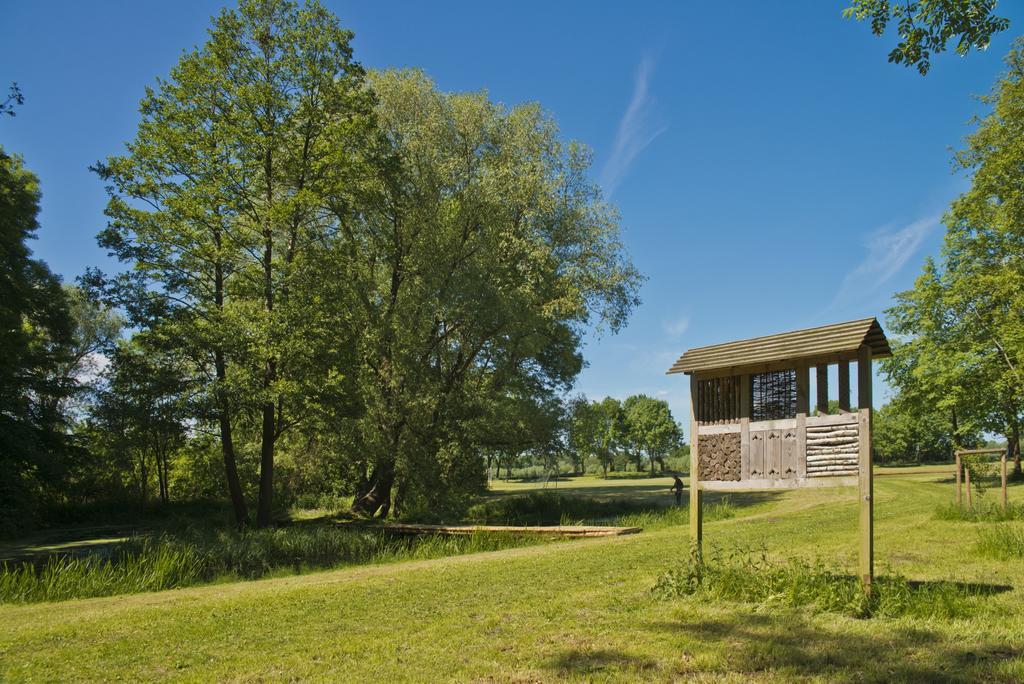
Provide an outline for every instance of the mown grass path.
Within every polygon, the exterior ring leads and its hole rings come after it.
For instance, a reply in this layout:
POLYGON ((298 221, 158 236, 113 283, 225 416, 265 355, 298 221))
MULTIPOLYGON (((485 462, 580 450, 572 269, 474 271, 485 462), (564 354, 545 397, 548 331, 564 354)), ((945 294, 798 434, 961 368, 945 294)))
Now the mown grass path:
MULTIPOLYGON (((658 600, 649 591, 657 576, 686 552, 685 528, 673 527, 637 535, 531 547, 427 561, 363 567, 292 577, 104 599, 0 608, 0 680, 110 679, 408 681, 698 680, 843 681, 1024 681, 1024 562, 982 559, 973 549, 976 533, 974 524, 932 520, 935 505, 948 499, 947 485, 934 483, 934 474, 879 478, 877 484, 876 548, 880 573, 891 569, 918 580, 949 579, 1007 585, 1013 589, 985 598, 985 614, 957 621, 871 619, 735 604, 704 604, 698 599, 658 600)), ((786 493, 737 517, 706 525, 708 544, 764 546, 771 552, 822 558, 839 567, 852 567, 855 561, 856 514, 853 490, 812 490, 786 493)), ((1014 498, 1024 499, 1024 488, 1014 487, 1014 498)))

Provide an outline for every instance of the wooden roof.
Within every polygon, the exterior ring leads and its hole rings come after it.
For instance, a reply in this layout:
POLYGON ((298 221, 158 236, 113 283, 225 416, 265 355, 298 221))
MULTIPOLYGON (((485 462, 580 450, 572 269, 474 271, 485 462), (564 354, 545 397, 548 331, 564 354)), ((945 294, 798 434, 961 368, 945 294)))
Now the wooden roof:
POLYGON ((874 317, 858 320, 691 349, 686 351, 669 370, 668 374, 679 373, 707 372, 720 369, 773 364, 792 361, 820 361, 832 358, 836 360, 856 358, 857 351, 861 344, 866 344, 871 348, 873 359, 891 356, 889 344, 878 321, 874 317))

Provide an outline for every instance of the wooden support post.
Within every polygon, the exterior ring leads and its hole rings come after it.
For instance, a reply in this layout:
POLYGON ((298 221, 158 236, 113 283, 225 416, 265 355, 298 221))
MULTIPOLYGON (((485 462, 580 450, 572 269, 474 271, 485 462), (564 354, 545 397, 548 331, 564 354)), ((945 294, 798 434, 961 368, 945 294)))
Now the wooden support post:
POLYGON ((820 364, 816 366, 816 406, 818 415, 827 415, 829 411, 828 408, 828 366, 825 364, 820 364))
POLYGON ((842 361, 838 363, 838 402, 840 412, 849 412, 851 407, 850 400, 850 369, 848 361, 842 361))
POLYGON ((690 458, 690 502, 689 519, 691 554, 698 559, 702 559, 702 494, 699 483, 699 426, 694 411, 694 405, 696 398, 696 379, 691 375, 691 435, 690 458))
POLYGON ((873 581, 873 487, 872 452, 872 370, 871 347, 862 344, 858 351, 859 465, 858 475, 859 495, 859 572, 865 591, 870 594, 873 581))
POLYGON ((800 365, 795 369, 796 375, 796 415, 802 414, 806 415, 809 411, 809 368, 805 365, 800 365))
POLYGON ((739 379, 739 412, 741 431, 741 479, 750 479, 750 438, 749 427, 751 412, 751 378, 749 374, 742 374, 739 379))
POLYGON ((1003 512, 1006 512, 1008 504, 1007 495, 1007 453, 1004 451, 1001 455, 1001 507, 1003 512))
POLYGON ((962 506, 962 470, 961 455, 959 451, 955 451, 955 485, 956 489, 955 494, 955 502, 958 508, 962 506))
POLYGON ((971 488, 970 475, 969 463, 965 462, 964 465, 964 479, 965 483, 967 504, 968 510, 973 511, 973 505, 971 488))

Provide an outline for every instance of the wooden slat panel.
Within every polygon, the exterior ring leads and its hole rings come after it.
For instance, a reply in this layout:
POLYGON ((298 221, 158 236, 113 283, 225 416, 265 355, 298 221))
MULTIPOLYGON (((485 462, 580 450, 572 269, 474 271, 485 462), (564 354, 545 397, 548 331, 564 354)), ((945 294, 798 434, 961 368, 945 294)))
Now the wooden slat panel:
POLYGON ((766 445, 765 463, 766 475, 769 479, 780 479, 782 470, 782 431, 778 430, 773 430, 769 432, 765 441, 766 445))
POLYGON ((766 450, 766 437, 769 433, 765 431, 750 432, 749 454, 750 472, 750 478, 766 478, 765 458, 766 450))
POLYGON ((798 427, 788 430, 781 431, 781 448, 782 452, 781 465, 781 477, 784 479, 791 479, 798 476, 799 461, 804 460, 798 457, 798 427))

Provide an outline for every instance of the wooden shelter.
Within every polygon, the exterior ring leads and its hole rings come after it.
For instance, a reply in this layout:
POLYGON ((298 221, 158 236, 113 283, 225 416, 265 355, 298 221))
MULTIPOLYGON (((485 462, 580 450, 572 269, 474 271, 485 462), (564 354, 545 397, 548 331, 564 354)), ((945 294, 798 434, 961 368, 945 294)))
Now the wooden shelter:
POLYGON ((875 317, 687 350, 667 372, 689 374, 691 391, 691 462, 690 515, 691 541, 699 554, 702 538, 702 492, 828 486, 858 486, 860 494, 860 576, 869 588, 873 575, 872 443, 871 426, 872 388, 871 359, 891 356, 891 350, 881 327, 875 317), (828 366, 837 365, 839 413, 829 414, 828 366), (851 409, 850 362, 857 363, 857 410, 851 409), (810 373, 813 367, 816 380, 815 413, 811 413, 810 373))

